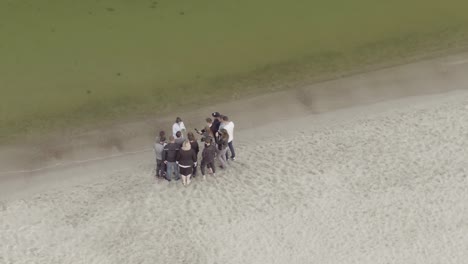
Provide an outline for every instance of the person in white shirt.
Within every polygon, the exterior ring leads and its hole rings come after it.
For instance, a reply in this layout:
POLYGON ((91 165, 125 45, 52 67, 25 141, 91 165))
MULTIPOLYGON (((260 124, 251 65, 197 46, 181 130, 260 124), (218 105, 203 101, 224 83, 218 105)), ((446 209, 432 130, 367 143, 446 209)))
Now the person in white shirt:
POLYGON ((180 131, 182 132, 180 133, 184 133, 186 129, 184 124, 181 118, 179 117, 177 117, 175 122, 172 128, 174 138, 175 137, 177 132, 180 131))
MULTIPOLYGON (((230 122, 229 119, 227 116, 223 116, 222 119, 223 120, 221 125, 222 129, 225 129, 228 133, 229 137, 228 141, 228 145, 231 155, 231 160, 235 161, 235 152, 233 144, 234 134, 234 124, 231 120, 230 122)), ((228 154, 226 151, 226 157, 228 160, 228 154)))

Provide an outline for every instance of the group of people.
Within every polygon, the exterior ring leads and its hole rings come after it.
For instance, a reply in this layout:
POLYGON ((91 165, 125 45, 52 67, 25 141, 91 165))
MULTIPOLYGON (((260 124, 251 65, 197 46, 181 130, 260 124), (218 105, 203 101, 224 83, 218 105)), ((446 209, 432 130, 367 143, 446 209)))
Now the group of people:
POLYGON ((215 176, 216 171, 215 160, 219 160, 219 167, 225 170, 228 166, 228 160, 235 160, 235 152, 233 143, 234 135, 234 124, 226 115, 222 115, 218 112, 214 112, 211 117, 205 119, 206 125, 202 130, 194 129, 195 133, 201 136, 201 142, 205 143, 201 155, 201 161, 199 164, 198 160, 200 149, 197 138, 193 132, 187 132, 184 124, 181 118, 177 117, 172 129, 172 133, 167 139, 165 131, 160 131, 157 140, 154 145, 154 149, 156 157, 156 178, 163 178, 169 181, 182 179, 183 186, 186 186, 190 184, 192 178, 197 176, 197 169, 199 165, 203 179, 206 179, 206 172, 215 176))

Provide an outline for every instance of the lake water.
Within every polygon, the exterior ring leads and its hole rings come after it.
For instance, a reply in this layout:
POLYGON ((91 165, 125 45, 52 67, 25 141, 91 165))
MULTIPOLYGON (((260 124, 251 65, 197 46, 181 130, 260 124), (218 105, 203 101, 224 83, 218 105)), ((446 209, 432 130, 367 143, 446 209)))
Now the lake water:
POLYGON ((439 40, 431 33, 446 32, 443 38, 456 41, 458 36, 468 32, 468 2, 456 0, 412 0, 377 1, 373 0, 310 0, 306 1, 248 0, 227 1, 221 0, 160 0, 154 1, 104 0, 1 0, 0 5, 0 114, 0 132, 2 136, 66 124, 74 120, 85 122, 89 119, 112 116, 117 117, 122 113, 158 111, 170 109, 171 104, 184 104, 179 102, 184 94, 193 101, 217 93, 230 93, 222 81, 214 84, 210 81, 231 79, 282 63, 302 60, 323 54, 337 54, 357 60, 364 47, 382 49, 381 60, 419 48, 426 39, 428 48, 439 40), (392 45, 397 48, 390 52, 392 45))

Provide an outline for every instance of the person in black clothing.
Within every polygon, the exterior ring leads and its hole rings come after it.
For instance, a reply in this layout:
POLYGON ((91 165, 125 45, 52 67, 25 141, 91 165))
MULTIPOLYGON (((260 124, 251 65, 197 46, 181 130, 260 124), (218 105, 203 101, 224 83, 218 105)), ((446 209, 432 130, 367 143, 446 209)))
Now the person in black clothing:
POLYGON ((206 167, 211 170, 211 172, 215 177, 215 170, 214 161, 216 152, 216 148, 214 144, 213 143, 211 138, 207 138, 205 141, 205 146, 202 153, 201 170, 203 177, 203 179, 206 179, 205 172, 205 167, 206 167))
POLYGON ((219 112, 216 112, 212 113, 212 115, 214 118, 213 122, 210 128, 214 137, 216 144, 217 142, 217 134, 221 124, 221 120, 222 116, 219 112))
POLYGON ((167 172, 166 177, 167 181, 171 181, 173 174, 175 174, 175 180, 180 180, 179 169, 176 162, 177 160, 177 154, 179 151, 179 146, 175 142, 174 136, 171 135, 169 138, 170 143, 169 143, 164 147, 162 159, 166 165, 167 172))
POLYGON ((182 178, 183 185, 185 186, 189 184, 190 184, 191 179, 190 178, 192 174, 193 168, 197 161, 197 157, 195 153, 195 150, 191 149, 191 145, 189 141, 187 139, 183 144, 181 149, 177 154, 177 158, 178 164, 182 178))
MULTIPOLYGON (((192 150, 194 150, 197 157, 198 157, 199 149, 199 145, 195 136, 192 132, 188 132, 187 135, 187 137, 190 143, 192 150)), ((197 164, 195 163, 193 167, 193 170, 192 177, 196 177, 197 171, 197 164)))

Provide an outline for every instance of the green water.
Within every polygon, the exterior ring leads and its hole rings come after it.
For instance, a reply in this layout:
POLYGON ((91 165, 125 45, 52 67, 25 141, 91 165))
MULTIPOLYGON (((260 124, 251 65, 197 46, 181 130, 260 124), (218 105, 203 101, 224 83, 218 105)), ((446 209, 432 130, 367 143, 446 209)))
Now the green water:
POLYGON ((367 63, 378 63, 438 46, 444 47, 463 40, 468 29, 468 1, 454 0, 392 0, 310 0, 306 1, 248 0, 227 1, 223 0, 161 0, 153 1, 133 0, 0 0, 0 138, 67 126, 76 126, 101 119, 113 119, 133 114, 156 114, 203 98, 238 95, 248 92, 236 78, 245 78, 248 85, 271 78, 281 79, 290 70, 316 72, 334 71, 340 68, 359 67, 367 63))

